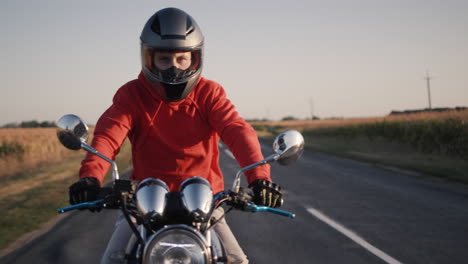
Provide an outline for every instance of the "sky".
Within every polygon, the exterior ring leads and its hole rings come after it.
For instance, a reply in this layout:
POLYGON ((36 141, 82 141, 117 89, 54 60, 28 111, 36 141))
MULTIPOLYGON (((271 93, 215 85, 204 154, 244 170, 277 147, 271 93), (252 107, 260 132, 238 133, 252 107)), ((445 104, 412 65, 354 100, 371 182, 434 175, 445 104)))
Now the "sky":
POLYGON ((114 94, 123 84, 137 77, 141 69, 139 37, 146 21, 157 11, 166 7, 177 7, 187 12, 196 20, 205 36, 204 76, 221 84, 241 115, 246 119, 263 118, 278 120, 284 117, 309 118, 312 114, 321 118, 342 117, 366 117, 383 116, 395 110, 419 109, 428 107, 426 72, 432 77, 430 84, 432 107, 468 106, 468 1, 464 0, 340 0, 317 1, 237 0, 170 1, 86 0, 77 1, 65 0, 1 0, 0 5, 0 81, 0 124, 33 120, 42 121, 56 121, 61 115, 74 113, 92 125, 110 105, 114 94))

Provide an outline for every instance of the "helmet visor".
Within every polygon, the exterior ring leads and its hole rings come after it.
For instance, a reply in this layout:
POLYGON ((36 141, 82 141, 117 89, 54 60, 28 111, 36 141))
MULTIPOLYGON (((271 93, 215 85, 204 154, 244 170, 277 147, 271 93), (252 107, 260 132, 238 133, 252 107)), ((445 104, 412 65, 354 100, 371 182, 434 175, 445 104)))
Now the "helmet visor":
POLYGON ((193 76, 198 73, 201 68, 202 63, 201 58, 202 58, 201 49, 183 50, 156 49, 143 45, 142 48, 142 62, 145 69, 153 75, 152 77, 160 82, 170 84, 177 84, 186 82, 193 76))

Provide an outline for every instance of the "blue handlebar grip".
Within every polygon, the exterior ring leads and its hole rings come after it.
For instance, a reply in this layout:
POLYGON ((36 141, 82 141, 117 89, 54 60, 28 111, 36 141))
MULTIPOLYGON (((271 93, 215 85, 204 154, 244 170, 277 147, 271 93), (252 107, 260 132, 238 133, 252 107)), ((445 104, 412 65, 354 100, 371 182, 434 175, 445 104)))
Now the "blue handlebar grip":
POLYGON ((90 202, 86 202, 69 206, 62 208, 57 209, 58 213, 63 213, 74 210, 79 209, 83 209, 92 208, 100 205, 105 202, 103 201, 105 200, 100 199, 102 200, 98 200, 90 202))
POLYGON ((248 203, 247 205, 251 208, 253 212, 268 212, 280 215, 285 216, 289 218, 293 219, 297 216, 293 213, 277 209, 270 207, 264 206, 260 206, 253 204, 248 203))

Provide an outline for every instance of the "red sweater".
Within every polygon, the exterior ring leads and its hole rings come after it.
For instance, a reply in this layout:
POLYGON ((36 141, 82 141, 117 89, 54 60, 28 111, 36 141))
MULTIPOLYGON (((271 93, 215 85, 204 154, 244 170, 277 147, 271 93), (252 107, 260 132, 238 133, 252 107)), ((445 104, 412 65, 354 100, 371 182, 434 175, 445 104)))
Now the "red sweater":
MULTIPOLYGON (((140 181, 149 177, 158 178, 166 182, 171 191, 177 191, 180 184, 183 180, 193 176, 200 176, 206 178, 211 184, 214 193, 224 190, 223 177, 218 163, 219 159, 218 143, 220 138, 229 148, 242 168, 263 159, 257 136, 253 128, 240 117, 234 106, 226 97, 225 91, 218 83, 202 78, 187 98, 178 102, 169 102, 161 100, 145 80, 141 72, 138 79, 130 81, 119 89, 113 99, 113 103, 98 120, 95 130, 92 146, 109 158, 114 159, 127 135, 132 145, 133 170, 131 179, 140 181)), ((109 163, 94 155, 88 154, 83 161, 80 171, 80 178, 87 177, 96 177, 102 183, 106 173, 110 167, 109 163)), ((256 179, 265 179, 270 180, 270 165, 263 165, 246 173, 248 184, 256 179)))

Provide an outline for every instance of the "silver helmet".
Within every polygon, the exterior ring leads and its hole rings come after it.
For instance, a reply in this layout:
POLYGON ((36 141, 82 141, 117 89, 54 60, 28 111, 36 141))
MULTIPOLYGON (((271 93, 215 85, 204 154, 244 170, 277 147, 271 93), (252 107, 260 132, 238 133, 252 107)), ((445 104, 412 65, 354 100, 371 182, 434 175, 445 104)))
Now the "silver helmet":
POLYGON ((162 99, 168 101, 179 101, 187 97, 197 83, 200 78, 202 67, 202 61, 204 36, 194 19, 182 10, 175 8, 165 8, 155 13, 147 22, 144 27, 140 37, 141 43, 141 57, 143 74, 148 82, 162 99), (178 67, 174 64, 167 67, 167 63, 161 66, 161 61, 173 60, 177 61, 182 60, 187 65, 184 67, 178 67))

